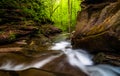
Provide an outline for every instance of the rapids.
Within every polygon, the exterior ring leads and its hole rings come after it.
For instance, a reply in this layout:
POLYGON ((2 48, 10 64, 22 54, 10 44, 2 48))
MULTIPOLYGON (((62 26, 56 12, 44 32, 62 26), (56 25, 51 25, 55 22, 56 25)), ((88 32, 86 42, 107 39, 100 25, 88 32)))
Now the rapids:
POLYGON ((77 67, 89 76, 120 76, 120 67, 114 67, 114 66, 99 64, 101 65, 94 65, 94 62, 92 60, 92 55, 91 55, 84 50, 80 49, 75 50, 70 47, 73 47, 69 44, 71 43, 66 41, 62 41, 58 43, 55 43, 53 47, 50 48, 53 50, 58 50, 63 51, 63 53, 67 56, 68 60, 68 61, 72 66, 77 67))
MULTIPOLYGON (((8 61, 5 63, 1 65, 0 66, 0 70, 9 70, 16 71, 25 70, 31 68, 39 68, 37 69, 41 68, 46 65, 50 63, 54 60, 62 56, 63 55, 67 56, 66 57, 66 62, 68 62, 72 67, 76 68, 76 67, 80 70, 82 71, 89 76, 120 76, 120 67, 116 67, 114 66, 101 64, 97 65, 94 65, 94 61, 93 63, 92 58, 93 56, 89 54, 89 53, 84 50, 80 49, 72 49, 72 47, 70 41, 61 41, 57 42, 54 42, 52 46, 47 49, 49 50, 53 50, 57 52, 61 52, 59 54, 53 55, 48 56, 41 60, 38 60, 34 62, 27 64, 27 65, 23 63, 24 64, 16 64, 18 65, 13 64, 13 62, 12 61, 8 61)), ((65 66, 61 67, 62 68, 65 66)))

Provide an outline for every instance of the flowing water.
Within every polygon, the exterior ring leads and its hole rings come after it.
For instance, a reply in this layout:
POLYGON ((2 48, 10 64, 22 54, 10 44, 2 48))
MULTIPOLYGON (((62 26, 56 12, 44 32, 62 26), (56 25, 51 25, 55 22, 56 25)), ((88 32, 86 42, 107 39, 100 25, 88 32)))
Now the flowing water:
POLYGON ((120 76, 120 67, 116 67, 108 65, 94 65, 94 62, 92 60, 92 56, 85 51, 80 49, 75 50, 71 49, 71 47, 70 42, 62 41, 63 42, 56 43, 51 49, 55 50, 59 50, 63 51, 63 52, 67 57, 69 62, 72 66, 77 67, 89 76, 120 76))
MULTIPOLYGON (((34 68, 41 69, 49 71, 54 72, 66 73, 67 75, 64 74, 60 75, 62 74, 57 75, 53 75, 47 74, 49 75, 42 75, 45 76, 87 76, 85 75, 90 76, 120 76, 120 67, 118 67, 107 65, 100 64, 98 65, 94 65, 94 61, 93 63, 92 58, 93 56, 88 53, 84 50, 80 49, 72 49, 72 47, 70 41, 66 41, 62 40, 63 41, 58 41, 54 43, 53 44, 53 45, 46 49, 51 50, 58 53, 52 53, 54 54, 48 53, 42 54, 38 57, 36 58, 32 58, 27 61, 26 60, 29 58, 24 59, 26 58, 20 58, 25 60, 25 63, 23 60, 20 64, 19 62, 19 64, 14 62, 14 59, 15 59, 16 62, 18 60, 10 56, 8 55, 10 54, 6 54, 9 56, 9 60, 5 61, 1 64, 0 65, 0 70, 13 71, 22 71, 30 68, 34 68), (86 74, 87 75, 78 74, 77 75, 76 71, 76 67, 78 72, 79 72, 79 70, 86 74), (74 73, 76 73, 76 74, 71 75, 69 75, 73 73, 72 72, 74 73), (72 70, 72 71, 73 72, 69 71, 72 70), (66 68, 67 66, 67 70, 66 68), (62 72, 63 71, 65 72, 62 72)), ((19 76, 17 75, 11 75, 14 76, 19 76)), ((25 75, 20 75, 23 76, 25 75)), ((38 76, 40 75, 35 75, 38 76)), ((4 58, 4 55, 3 56, 4 58)))

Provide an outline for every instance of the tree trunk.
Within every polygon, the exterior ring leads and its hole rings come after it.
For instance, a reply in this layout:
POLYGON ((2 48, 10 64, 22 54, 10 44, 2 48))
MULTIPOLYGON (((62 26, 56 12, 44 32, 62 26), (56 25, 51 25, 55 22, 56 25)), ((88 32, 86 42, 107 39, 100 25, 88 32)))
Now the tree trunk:
POLYGON ((71 0, 68 0, 68 24, 69 32, 71 32, 71 0))

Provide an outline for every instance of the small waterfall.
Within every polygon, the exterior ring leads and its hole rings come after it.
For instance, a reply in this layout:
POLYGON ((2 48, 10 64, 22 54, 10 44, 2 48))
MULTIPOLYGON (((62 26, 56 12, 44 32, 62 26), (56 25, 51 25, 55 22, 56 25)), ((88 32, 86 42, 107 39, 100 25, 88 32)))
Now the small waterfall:
POLYGON ((71 49, 71 47, 70 42, 65 41, 61 41, 63 42, 55 43, 53 47, 50 48, 53 50, 61 50, 63 52, 65 52, 63 53, 67 56, 69 63, 73 66, 78 67, 80 69, 89 76, 120 76, 120 67, 116 67, 108 65, 94 65, 94 64, 92 60, 92 55, 88 54, 86 51, 79 49, 75 50, 71 49))
POLYGON ((71 43, 68 41, 60 41, 62 42, 54 43, 52 47, 48 48, 51 50, 58 51, 60 51, 60 54, 49 56, 45 58, 44 59, 33 63, 27 64, 28 65, 22 64, 14 65, 13 62, 10 61, 6 62, 7 63, 0 66, 0 70, 9 70, 18 71, 27 69, 32 68, 40 68, 42 67, 51 61, 63 55, 63 54, 66 55, 67 59, 67 60, 71 66, 72 65, 73 67, 77 67, 89 76, 120 76, 120 67, 118 67, 107 65, 99 64, 101 65, 94 65, 94 62, 92 60, 93 56, 89 54, 89 53, 84 50, 78 49, 72 49, 71 43))

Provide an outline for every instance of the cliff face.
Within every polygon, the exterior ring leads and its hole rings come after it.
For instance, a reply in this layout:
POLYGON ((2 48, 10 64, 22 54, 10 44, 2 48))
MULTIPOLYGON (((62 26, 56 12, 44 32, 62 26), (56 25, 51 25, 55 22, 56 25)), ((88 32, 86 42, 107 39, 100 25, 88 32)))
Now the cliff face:
POLYGON ((92 51, 94 50, 109 51, 111 50, 112 52, 114 48, 114 50, 120 49, 120 43, 119 45, 120 41, 120 1, 114 0, 94 0, 92 3, 92 0, 84 0, 86 1, 82 2, 82 10, 83 11, 79 12, 77 19, 77 22, 76 29, 73 37, 72 40, 73 43, 72 43, 74 47, 79 48, 87 49, 92 51))
POLYGON ((77 22, 75 32, 72 38, 72 42, 73 48, 79 48, 88 50, 89 52, 96 53, 101 52, 118 53, 119 55, 120 51, 119 52, 120 48, 120 0, 84 0, 81 5, 82 9, 82 11, 78 13, 77 20, 77 22))

